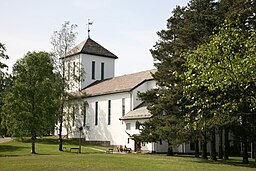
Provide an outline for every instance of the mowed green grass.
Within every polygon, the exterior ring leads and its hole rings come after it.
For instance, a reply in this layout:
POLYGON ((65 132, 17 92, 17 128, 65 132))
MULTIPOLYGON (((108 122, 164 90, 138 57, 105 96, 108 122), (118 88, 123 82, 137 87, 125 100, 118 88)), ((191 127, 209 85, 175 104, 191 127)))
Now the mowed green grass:
MULTIPOLYGON (((172 171, 244 171, 256 170, 255 163, 251 161, 252 164, 248 165, 241 165, 241 158, 234 158, 228 162, 220 161, 216 162, 208 160, 193 158, 193 156, 176 156, 172 157, 164 155, 154 154, 108 154, 93 149, 95 148, 105 150, 108 148, 88 145, 82 145, 82 153, 78 154, 74 152, 59 152, 58 147, 57 140, 52 138, 45 138, 43 139, 39 139, 36 145, 36 150, 38 154, 34 155, 30 154, 31 149, 30 148, 31 144, 27 141, 23 142, 16 141, 0 144, 0 171, 10 171, 15 170, 19 171, 36 170, 52 170, 56 171, 71 170, 80 171, 78 170, 99 171, 115 170, 126 171, 157 171, 161 170, 172 171)), ((78 147, 77 143, 73 141, 64 141, 64 147, 78 147)))

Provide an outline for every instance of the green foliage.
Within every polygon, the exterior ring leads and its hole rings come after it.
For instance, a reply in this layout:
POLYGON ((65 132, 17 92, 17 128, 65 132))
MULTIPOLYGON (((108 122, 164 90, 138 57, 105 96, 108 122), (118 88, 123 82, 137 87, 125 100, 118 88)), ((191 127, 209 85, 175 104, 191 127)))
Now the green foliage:
POLYGON ((59 31, 54 31, 54 33, 52 37, 51 38, 51 43, 53 46, 53 50, 54 56, 58 58, 65 57, 67 53, 68 52, 69 52, 74 45, 75 43, 77 32, 74 32, 77 26, 76 24, 70 24, 70 22, 66 20, 59 31))
POLYGON ((54 125, 56 121, 56 116, 59 105, 59 94, 60 90, 57 84, 59 78, 53 71, 53 63, 48 53, 44 52, 28 52, 25 57, 20 60, 16 62, 13 68, 13 72, 14 80, 12 89, 5 95, 4 99, 3 114, 3 118, 8 128, 9 133, 14 136, 35 136, 40 136, 46 134, 50 132, 54 129, 54 125))
POLYGON ((201 44, 196 50, 188 51, 183 57, 187 60, 186 64, 187 70, 184 74, 184 79, 186 83, 185 90, 188 99, 190 100, 191 104, 186 104, 190 111, 187 115, 192 119, 192 122, 203 125, 205 129, 218 126, 226 126, 232 124, 237 124, 243 131, 242 135, 244 146, 244 157, 243 162, 248 163, 247 148, 247 137, 250 133, 252 137, 254 136, 253 132, 255 125, 254 118, 256 107, 256 103, 255 99, 256 93, 255 75, 256 69, 256 48, 255 44, 256 38, 256 34, 254 29, 244 30, 244 25, 238 22, 234 24, 231 22, 226 22, 217 34, 213 35, 209 43, 201 44), (202 93, 197 93, 200 89, 202 93), (251 121, 251 127, 248 126, 251 121), (248 130, 252 130, 251 134, 248 130))
MULTIPOLYGON (((160 124, 155 126, 158 130, 162 130, 166 139, 170 139, 174 142, 176 137, 182 137, 185 142, 187 136, 179 136, 180 132, 176 130, 182 130, 186 133, 190 133, 192 131, 184 127, 185 125, 184 121, 187 112, 185 106, 189 102, 184 95, 184 81, 181 76, 186 69, 184 64, 185 62, 184 58, 180 56, 180 54, 196 47, 200 44, 208 41, 215 27, 220 26, 224 18, 226 8, 220 8, 220 3, 213 0, 191 0, 186 8, 177 6, 172 13, 173 14, 167 21, 167 29, 158 32, 159 40, 151 51, 153 57, 155 61, 155 66, 157 67, 157 71, 153 76, 157 83, 158 88, 147 92, 143 94, 140 94, 141 98, 148 103, 148 108, 154 116, 160 116, 163 114, 167 116, 161 116, 168 119, 164 121, 170 120, 164 126, 160 124), (174 124, 177 122, 181 124, 174 124)), ((175 142, 179 142, 182 140, 178 140, 175 142)))
MULTIPOLYGON (((188 91, 192 91, 201 87, 205 87, 209 93, 216 94, 217 101, 221 101, 222 108, 227 112, 237 111, 242 103, 250 103, 249 107, 247 112, 251 111, 255 111, 255 76, 256 68, 255 42, 256 38, 254 30, 246 31, 242 30, 239 26, 232 26, 232 24, 227 24, 221 28, 218 34, 214 35, 209 43, 199 46, 196 50, 188 52, 185 56, 187 63, 188 70, 185 73, 185 78, 187 83, 186 90, 188 91)), ((193 106, 198 104, 202 106, 203 101, 194 101, 193 106)), ((213 97, 210 94, 208 101, 213 97)), ((211 101, 211 105, 213 105, 215 101, 211 101)), ((216 102, 215 100, 216 105, 221 105, 216 102)), ((204 102, 208 100, 204 98, 204 102)))
MULTIPOLYGON (((6 64, 1 61, 9 58, 5 53, 6 49, 4 45, 5 44, 0 43, 0 112, 1 114, 1 109, 3 105, 3 100, 2 100, 5 93, 10 86, 9 83, 10 77, 6 72, 8 68, 6 64)), ((6 133, 6 127, 3 125, 5 124, 1 124, 2 120, 0 116, 0 135, 5 135, 6 133)))
MULTIPOLYGON (((5 54, 6 49, 4 45, 5 44, 0 43, 0 60, 3 59, 8 59, 9 58, 8 55, 5 54)), ((0 73, 2 73, 1 69, 6 68, 7 68, 7 65, 3 63, 0 61, 0 73)))
POLYGON ((157 139, 166 135, 166 140, 172 139, 173 143, 180 133, 176 131, 177 136, 173 130, 184 130, 182 135, 183 141, 206 140, 210 132, 220 126, 241 125, 239 116, 242 116, 243 125, 249 126, 242 126, 243 132, 250 133, 253 138, 253 133, 255 126, 252 121, 255 110, 255 33, 255 13, 256 5, 255 0, 222 0, 218 1, 210 0, 191 0, 186 7, 177 7, 173 10, 172 15, 167 21, 167 29, 158 32, 159 40, 151 51, 157 71, 153 76, 157 83, 157 88, 144 93, 140 94, 141 99, 148 103, 148 108, 153 115, 152 120, 145 123, 145 128, 141 134, 146 138, 152 139, 152 134, 157 139), (165 118, 162 123, 156 121, 160 118, 165 118), (226 18, 231 24, 224 25, 226 18), (175 121, 182 124, 175 124, 175 121))

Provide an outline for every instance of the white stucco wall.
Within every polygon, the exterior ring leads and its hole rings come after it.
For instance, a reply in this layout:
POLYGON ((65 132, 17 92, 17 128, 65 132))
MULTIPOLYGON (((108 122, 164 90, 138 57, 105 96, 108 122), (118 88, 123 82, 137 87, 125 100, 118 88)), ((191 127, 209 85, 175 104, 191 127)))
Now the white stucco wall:
POLYGON ((84 80, 81 85, 81 87, 82 89, 97 80, 101 80, 101 64, 103 61, 104 65, 104 78, 110 78, 114 77, 115 71, 115 62, 114 64, 115 59, 113 58, 99 56, 93 55, 84 54, 80 54, 81 62, 85 72, 84 79, 84 80), (95 79, 92 79, 92 61, 95 61, 95 79))
POLYGON ((73 74, 73 62, 77 63, 76 64, 76 75, 78 76, 80 71, 81 74, 83 70, 83 81, 81 82, 74 83, 74 82, 71 77, 68 85, 72 85, 70 90, 67 91, 75 91, 80 90, 89 85, 97 80, 101 80, 101 63, 104 63, 104 79, 110 78, 114 77, 115 71, 115 59, 113 58, 106 57, 94 55, 84 54, 79 54, 62 59, 65 61, 65 77, 67 77, 68 69, 68 63, 70 63, 70 73, 73 74), (95 79, 92 79, 92 61, 95 61, 95 79))
MULTIPOLYGON (((144 123, 144 122, 148 120, 146 119, 136 119, 132 120, 124 120, 125 124, 127 124, 127 123, 131 125, 130 130, 127 130, 125 131, 131 135, 136 135, 140 134, 140 130, 138 129, 136 129, 136 122, 144 123)), ((151 152, 155 150, 162 150, 161 147, 155 147, 160 144, 156 143, 148 142, 141 142, 141 150, 143 151, 147 151, 151 152)), ((131 150, 135 150, 135 141, 131 139, 130 140, 125 143, 125 144, 127 147, 133 149, 131 150)))
POLYGON ((125 111, 129 112, 130 108, 130 96, 128 92, 124 92, 126 93, 120 93, 100 96, 92 97, 87 98, 86 101, 87 101, 89 105, 87 111, 87 124, 89 128, 87 136, 87 140, 92 141, 109 141, 113 145, 121 145, 125 143, 128 137, 128 136, 125 132, 125 124, 121 121, 118 119, 122 117, 122 99, 125 98, 125 111), (111 100, 111 121, 110 125, 108 125, 108 100, 111 100), (95 103, 98 102, 98 125, 95 125, 95 103))
POLYGON ((135 88, 132 92, 132 109, 136 108, 136 107, 142 103, 142 102, 138 97, 138 92, 146 92, 146 91, 151 89, 155 87, 156 83, 155 80, 150 80, 152 81, 147 81, 135 88))
POLYGON ((78 77, 81 70, 81 64, 80 60, 79 55, 75 55, 70 57, 62 59, 64 62, 64 71, 65 69, 64 77, 66 78, 66 82, 67 82, 69 86, 67 90, 66 88, 66 91, 78 91, 80 88, 80 82, 74 79, 73 75, 73 71, 75 67, 75 74, 78 77), (68 72, 69 74, 69 80, 68 77, 68 72), (70 67, 67 66, 70 65, 70 67), (74 65, 75 62, 75 66, 74 65))
MULTIPOLYGON (((148 89, 148 83, 144 81, 144 83, 131 92, 126 92, 111 94, 103 95, 92 97, 88 97, 84 99, 76 101, 70 102, 72 103, 81 105, 85 101, 87 101, 88 105, 86 113, 87 114, 86 119, 86 123, 88 130, 83 130, 83 134, 85 134, 81 136, 84 137, 89 141, 110 141, 111 145, 126 145, 134 150, 134 141, 130 139, 128 140, 129 137, 126 131, 132 135, 135 134, 139 134, 139 130, 135 128, 136 121, 143 123, 145 120, 134 120, 130 121, 131 125, 131 130, 126 130, 126 121, 119 120, 122 116, 122 99, 125 99, 125 114, 132 110, 132 106, 135 104, 137 105, 142 103, 136 99, 137 95, 137 91, 144 92, 148 89), (110 125, 108 125, 108 100, 111 100, 111 121, 110 125), (95 125, 95 103, 98 102, 98 125, 95 125), (134 103, 134 100, 137 100, 137 103, 134 103)), ((76 124, 72 128, 73 132, 69 133, 69 138, 79 138, 79 130, 78 132, 79 125, 83 124, 83 116, 81 116, 81 110, 80 108, 76 115, 76 124)), ((144 143, 142 146, 142 150, 146 150, 151 151, 153 147, 151 143, 144 143)), ((154 82, 150 81, 150 85, 154 85, 154 82)), ((65 135, 66 131, 64 129, 63 134, 65 135)))

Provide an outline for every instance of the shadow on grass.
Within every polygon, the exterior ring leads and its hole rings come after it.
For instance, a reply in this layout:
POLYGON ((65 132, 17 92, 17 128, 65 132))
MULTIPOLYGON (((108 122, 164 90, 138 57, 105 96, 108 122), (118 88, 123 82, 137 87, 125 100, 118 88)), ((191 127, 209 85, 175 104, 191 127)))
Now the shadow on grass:
MULTIPOLYGON (((45 137, 41 138, 37 138, 36 140, 36 143, 44 144, 53 145, 57 145, 59 144, 59 140, 53 137, 45 137)), ((63 139, 63 145, 79 145, 79 141, 75 140, 67 139, 63 139)), ((21 139, 17 139, 15 140, 21 142, 26 143, 31 143, 31 138, 27 138, 29 137, 21 139)), ((82 144, 85 145, 85 143, 82 144)))
POLYGON ((0 148, 1 153, 2 152, 17 151, 24 149, 28 149, 29 147, 16 146, 8 145, 1 145, 0 148))
MULTIPOLYGON (((250 161, 250 163, 249 164, 245 164, 241 162, 243 161, 236 159, 222 160, 218 160, 216 161, 210 160, 198 158, 199 160, 193 162, 202 163, 217 164, 223 164, 227 165, 236 166, 250 168, 256 168, 256 162, 254 161, 250 161)), ((192 157, 190 158, 194 158, 196 157, 192 157)))
MULTIPOLYGON (((22 151, 24 149, 29 149, 29 147, 18 146, 8 145, 3 145, 3 143, 0 147, 0 151, 3 152, 19 151, 22 151)), ((0 154, 0 157, 11 157, 20 156, 15 154, 13 155, 0 154)))

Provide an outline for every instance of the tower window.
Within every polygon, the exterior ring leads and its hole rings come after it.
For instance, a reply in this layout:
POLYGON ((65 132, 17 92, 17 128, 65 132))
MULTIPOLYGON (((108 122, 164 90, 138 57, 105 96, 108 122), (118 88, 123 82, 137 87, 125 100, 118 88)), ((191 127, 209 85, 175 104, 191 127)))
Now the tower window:
POLYGON ((94 81, 95 77, 95 61, 92 61, 92 78, 94 81))
POLYGON ((102 61, 101 66, 101 80, 105 79, 104 78, 104 63, 102 61))

